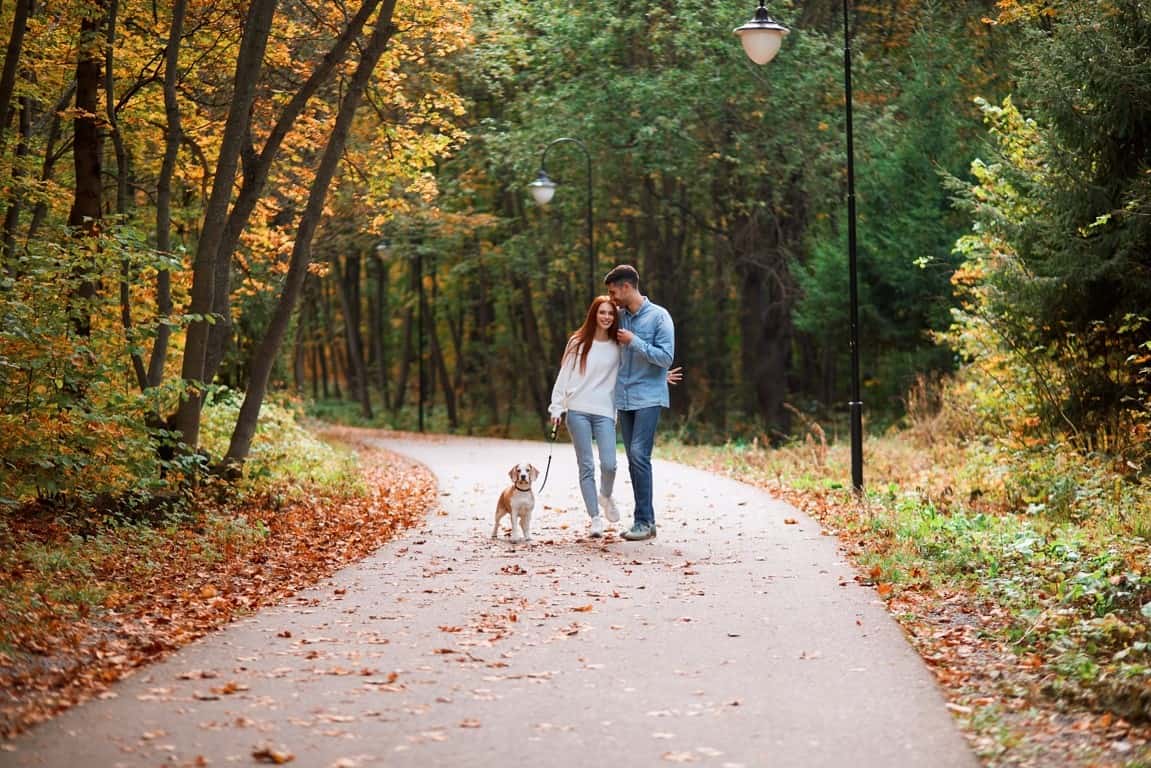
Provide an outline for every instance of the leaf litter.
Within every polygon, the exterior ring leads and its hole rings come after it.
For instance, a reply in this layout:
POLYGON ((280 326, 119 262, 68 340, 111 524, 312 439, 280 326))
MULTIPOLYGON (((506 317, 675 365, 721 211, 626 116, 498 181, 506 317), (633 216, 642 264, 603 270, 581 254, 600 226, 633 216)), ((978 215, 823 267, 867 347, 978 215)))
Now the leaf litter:
MULTIPOLYGON (((201 498, 201 510, 210 507, 216 515, 244 520, 267 533, 240 546, 230 542, 214 557, 201 558, 189 569, 189 555, 211 545, 195 520, 152 537, 148 549, 149 569, 143 573, 135 557, 93 559, 87 567, 106 596, 103 605, 83 612, 64 601, 39 598, 18 613, 4 613, 0 641, 0 737, 10 737, 91 697, 110 697, 108 686, 136 669, 156 661, 242 615, 284 599, 370 553, 403 530, 420 521, 435 504, 435 479, 425 467, 372 445, 369 439, 379 432, 332 427, 323 436, 351 446, 358 456, 363 488, 355 490, 275 489, 226 502, 201 498)), ((63 526, 30 521, 23 528, 12 523, 9 536, 17 543, 64 541, 71 533, 63 526)), ((244 690, 239 684, 226 683, 195 693, 196 698, 209 701, 244 690)), ((0 573, 0 590, 27 591, 19 568, 0 573)), ((190 669, 182 679, 211 680, 217 673, 190 669)), ((259 759, 274 763, 285 754, 265 751, 259 759)), ((330 638, 305 638, 302 643, 322 643, 330 638)), ((286 629, 278 636, 292 638, 286 629)))

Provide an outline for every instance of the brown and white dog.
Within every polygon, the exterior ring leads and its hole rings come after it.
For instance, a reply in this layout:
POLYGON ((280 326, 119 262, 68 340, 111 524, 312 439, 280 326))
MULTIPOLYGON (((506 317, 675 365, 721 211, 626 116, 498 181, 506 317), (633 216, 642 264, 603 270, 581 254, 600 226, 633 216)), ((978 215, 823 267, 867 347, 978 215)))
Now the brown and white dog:
POLYGON ((529 463, 521 463, 512 467, 508 473, 513 484, 501 493, 496 507, 495 522, 492 533, 493 539, 498 537, 500 522, 505 515, 510 516, 511 528, 511 541, 531 540, 530 526, 532 513, 534 506, 534 495, 532 487, 539 474, 537 469, 529 463), (522 535, 517 534, 517 527, 522 535))

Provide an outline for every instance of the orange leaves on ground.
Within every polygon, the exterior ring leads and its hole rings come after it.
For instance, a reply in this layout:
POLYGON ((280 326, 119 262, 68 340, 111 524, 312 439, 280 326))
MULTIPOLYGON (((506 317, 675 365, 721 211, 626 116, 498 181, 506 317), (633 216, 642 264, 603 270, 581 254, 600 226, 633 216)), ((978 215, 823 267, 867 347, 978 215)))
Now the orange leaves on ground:
MULTIPOLYGON (((369 446, 351 430, 334 430, 327 437, 349 443, 359 452, 363 495, 293 489, 290 503, 281 501, 282 489, 251 496, 230 507, 203 509, 205 515, 178 528, 148 530, 147 541, 101 553, 83 545, 66 550, 74 572, 60 573, 61 584, 46 592, 30 582, 37 575, 17 567, 0 569, 0 594, 22 596, 15 606, 10 598, 0 605, 1 638, 15 651, 0 653, 0 736, 10 736, 102 691, 132 669, 155 660, 229 622, 238 613, 248 613, 310 585, 344 565, 366 556, 406 527, 421 519, 436 500, 434 480, 424 467, 369 446), (71 597, 65 588, 73 583, 103 594, 83 602, 71 597), (236 537, 239 528, 264 531, 262 535, 236 537)), ((14 546, 62 545, 74 534, 59 524, 11 517, 10 538, 14 546)), ((220 698, 244 689, 236 682, 223 682, 202 694, 220 698)), ((195 679, 214 679, 216 672, 194 671, 195 679)))

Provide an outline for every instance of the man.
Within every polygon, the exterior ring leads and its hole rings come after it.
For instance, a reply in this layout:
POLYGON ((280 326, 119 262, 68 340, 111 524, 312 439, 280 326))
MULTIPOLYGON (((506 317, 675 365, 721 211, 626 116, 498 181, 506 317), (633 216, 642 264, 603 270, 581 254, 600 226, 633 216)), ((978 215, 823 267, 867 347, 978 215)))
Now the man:
POLYGON ((638 271, 630 265, 619 265, 612 269, 604 280, 613 303, 620 309, 617 336, 621 352, 620 366, 615 389, 615 401, 632 483, 635 503, 633 527, 621 535, 624 540, 636 541, 654 538, 656 534, 654 510, 651 456, 661 409, 669 406, 668 371, 674 357, 674 324, 667 310, 653 303, 640 293, 638 271))

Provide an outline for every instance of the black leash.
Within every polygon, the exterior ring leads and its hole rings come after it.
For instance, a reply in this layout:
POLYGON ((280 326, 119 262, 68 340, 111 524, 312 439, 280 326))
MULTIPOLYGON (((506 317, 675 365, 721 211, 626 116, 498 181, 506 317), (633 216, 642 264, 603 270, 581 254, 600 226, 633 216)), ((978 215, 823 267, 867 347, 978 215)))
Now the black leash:
POLYGON ((552 460, 552 454, 558 434, 558 423, 552 424, 548 432, 549 448, 549 452, 547 466, 545 470, 545 477, 539 488, 541 494, 546 485, 550 471, 550 467, 552 460))

